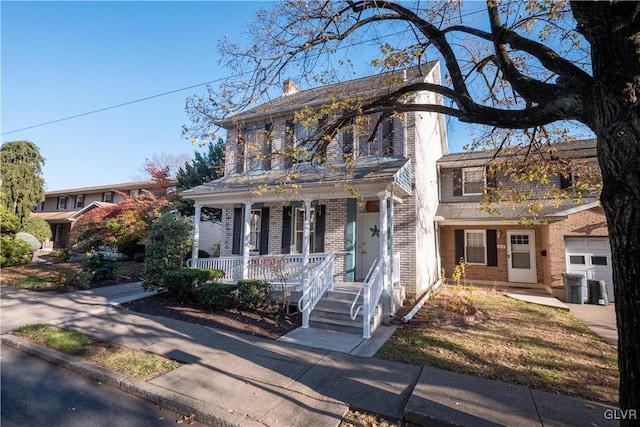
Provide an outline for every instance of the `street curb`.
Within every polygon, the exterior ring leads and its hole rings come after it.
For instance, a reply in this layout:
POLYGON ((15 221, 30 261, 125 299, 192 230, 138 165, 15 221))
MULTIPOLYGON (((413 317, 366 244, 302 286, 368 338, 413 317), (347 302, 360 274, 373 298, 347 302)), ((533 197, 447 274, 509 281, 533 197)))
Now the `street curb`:
POLYGON ((110 370, 75 356, 65 354, 44 346, 39 345, 11 334, 5 334, 0 337, 2 343, 21 351, 40 358, 50 363, 64 368, 76 373, 90 378, 100 383, 105 384, 137 397, 147 400, 164 408, 182 415, 194 415, 196 421, 212 426, 227 427, 264 426, 264 424, 239 415, 235 415, 223 409, 155 385, 110 370))

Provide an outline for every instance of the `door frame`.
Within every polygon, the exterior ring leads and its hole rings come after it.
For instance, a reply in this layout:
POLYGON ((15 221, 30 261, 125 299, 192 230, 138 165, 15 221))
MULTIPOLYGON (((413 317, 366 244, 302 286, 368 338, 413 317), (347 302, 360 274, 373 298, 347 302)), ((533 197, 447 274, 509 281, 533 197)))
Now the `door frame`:
POLYGON ((535 236, 535 230, 507 230, 506 242, 507 256, 507 281, 511 282, 530 283, 537 283, 536 253, 535 236), (528 235, 529 239, 530 269, 525 272, 526 269, 513 269, 511 266, 512 253, 511 244, 511 235, 528 235))
MULTIPOLYGON (((355 279, 360 280, 364 279, 369 270, 372 265, 364 266, 362 252, 363 248, 365 228, 364 225, 364 219, 366 215, 376 219, 376 224, 380 225, 379 212, 369 212, 367 213, 359 212, 357 216, 356 225, 356 258, 355 279)), ((375 251, 375 257, 373 257, 372 264, 374 259, 379 256, 380 249, 379 238, 378 243, 375 248, 368 248, 375 251)))

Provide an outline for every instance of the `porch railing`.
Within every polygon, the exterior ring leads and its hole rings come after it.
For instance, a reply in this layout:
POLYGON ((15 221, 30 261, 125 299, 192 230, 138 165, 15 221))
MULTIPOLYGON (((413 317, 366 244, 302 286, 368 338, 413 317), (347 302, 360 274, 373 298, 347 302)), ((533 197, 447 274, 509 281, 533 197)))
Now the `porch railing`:
POLYGON ((237 281, 239 279, 235 276, 235 272, 238 266, 242 267, 242 257, 233 256, 235 257, 200 258, 191 259, 186 262, 188 267, 204 269, 216 269, 224 272, 224 279, 233 281, 237 281))
POLYGON ((365 278, 364 282, 354 300, 351 307, 350 313, 352 320, 355 320, 361 309, 363 312, 363 338, 368 339, 371 337, 371 320, 375 312, 375 309, 379 302, 384 286, 384 274, 383 270, 384 262, 384 258, 378 257, 372 266, 365 278), (362 298, 362 304, 356 306, 361 296, 362 298))
MULTIPOLYGON (((273 255, 251 256, 248 264, 247 279, 255 279, 269 281, 280 281, 284 279, 289 283, 301 283, 302 273, 302 254, 289 254, 287 255, 273 255)), ((221 270, 225 273, 224 278, 227 280, 236 281, 242 279, 243 271, 242 256, 232 256, 234 257, 202 258, 189 260, 186 264, 190 267, 208 269, 217 269, 221 270)), ((329 254, 325 253, 315 253, 309 255, 309 267, 311 270, 324 261, 325 261, 329 254)))
POLYGON ((306 286, 298 302, 298 307, 302 314, 302 328, 309 328, 310 313, 327 290, 333 289, 333 268, 335 257, 335 253, 329 253, 323 261, 313 269, 311 269, 306 286))

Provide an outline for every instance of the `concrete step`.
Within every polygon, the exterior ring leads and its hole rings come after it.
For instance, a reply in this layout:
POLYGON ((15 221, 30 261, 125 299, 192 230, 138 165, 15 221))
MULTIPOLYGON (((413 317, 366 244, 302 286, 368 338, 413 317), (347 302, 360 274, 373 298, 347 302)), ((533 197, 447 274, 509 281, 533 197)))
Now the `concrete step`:
MULTIPOLYGON (((362 334, 363 314, 362 309, 354 321, 351 319, 349 310, 350 306, 344 309, 319 307, 320 303, 318 304, 311 313, 310 318, 310 325, 314 327, 338 331, 358 334, 362 334)), ((381 310, 379 306, 374 313, 371 322, 371 331, 373 332, 381 322, 381 310)))

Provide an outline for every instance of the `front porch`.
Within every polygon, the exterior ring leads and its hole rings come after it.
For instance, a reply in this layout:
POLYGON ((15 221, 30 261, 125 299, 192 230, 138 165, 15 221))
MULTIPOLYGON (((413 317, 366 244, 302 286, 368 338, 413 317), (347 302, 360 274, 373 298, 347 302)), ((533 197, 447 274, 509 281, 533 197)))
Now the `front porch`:
POLYGON ((274 285, 273 293, 278 297, 284 298, 289 306, 295 306, 302 315, 302 328, 317 327, 337 331, 361 334, 367 340, 386 317, 394 315, 401 302, 402 289, 400 285, 400 255, 378 257, 362 282, 335 282, 333 272, 335 253, 316 253, 308 256, 306 264, 301 255, 277 255, 251 256, 246 263, 243 257, 197 258, 189 260, 188 265, 195 268, 217 269, 224 272, 223 282, 234 283, 242 279, 253 279, 266 281, 274 285))

